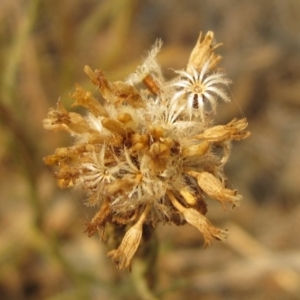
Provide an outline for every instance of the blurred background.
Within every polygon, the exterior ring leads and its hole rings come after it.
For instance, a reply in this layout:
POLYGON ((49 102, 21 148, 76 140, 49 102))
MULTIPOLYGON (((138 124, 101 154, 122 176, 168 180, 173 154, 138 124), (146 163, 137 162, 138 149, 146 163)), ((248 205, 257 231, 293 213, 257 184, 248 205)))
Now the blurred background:
POLYGON ((203 250, 203 239, 196 229, 189 227, 161 226, 156 229, 159 245, 155 277, 156 285, 153 291, 157 298, 170 300, 193 299, 217 300, 222 299, 299 299, 300 291, 300 79, 300 0, 268 0, 264 1, 230 0, 192 0, 188 1, 174 0, 84 0, 47 0, 0 0, 0 7, 0 229, 0 300, 40 299, 55 300, 157 299, 142 293, 135 279, 135 272, 118 271, 106 255, 106 249, 96 236, 89 238, 83 231, 94 210, 83 205, 84 196, 79 190, 59 190, 50 169, 43 164, 42 158, 54 152, 55 148, 69 145, 72 141, 65 133, 47 133, 41 126, 49 108, 55 106, 60 96, 66 108, 73 103, 68 95, 76 82, 96 93, 82 69, 87 63, 93 69, 102 69, 110 80, 122 80, 139 65, 156 38, 161 38, 165 44, 158 58, 167 77, 172 75, 172 69, 184 68, 200 32, 215 31, 216 42, 223 42, 224 46, 218 50, 223 57, 221 65, 233 82, 230 91, 232 103, 219 106, 216 123, 225 123, 236 117, 247 117, 252 135, 246 140, 233 145, 232 154, 226 168, 228 178, 244 197, 241 207, 225 211, 218 205, 208 201, 209 217, 217 226, 230 230, 230 236, 226 243, 215 242, 212 247, 203 250))

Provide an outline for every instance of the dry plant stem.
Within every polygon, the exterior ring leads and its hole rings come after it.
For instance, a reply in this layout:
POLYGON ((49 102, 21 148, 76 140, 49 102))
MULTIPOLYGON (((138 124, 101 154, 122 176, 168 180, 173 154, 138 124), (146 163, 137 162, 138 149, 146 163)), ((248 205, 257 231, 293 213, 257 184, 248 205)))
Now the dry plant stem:
POLYGON ((147 278, 145 275, 149 266, 147 262, 147 259, 143 258, 137 258, 134 264, 134 267, 132 271, 132 279, 133 281, 138 294, 139 295, 141 300, 158 300, 150 289, 147 282, 147 278))
POLYGON ((155 299, 154 295, 156 291, 156 287, 159 279, 158 276, 159 270, 157 267, 157 260, 159 248, 159 242, 152 226, 146 225, 143 228, 143 243, 136 257, 137 259, 132 263, 134 264, 132 269, 131 276, 132 281, 137 292, 141 299, 155 299))
POLYGON ((26 42, 30 35, 32 27, 35 21, 37 14, 38 7, 40 0, 32 0, 27 2, 28 6, 28 11, 23 21, 19 24, 18 28, 19 32, 15 35, 15 39, 11 48, 11 49, 7 52, 11 54, 8 56, 7 63, 5 70, 1 72, 2 76, 1 80, 3 84, 2 92, 4 103, 9 103, 13 102, 13 95, 16 77, 16 75, 23 51, 26 42))
POLYGON ((37 148, 33 140, 32 141, 25 129, 11 111, 9 107, 15 102, 14 90, 17 72, 26 42, 30 36, 31 30, 35 22, 40 1, 38 0, 27 1, 27 13, 24 18, 20 23, 18 27, 18 32, 16 35, 10 50, 5 70, 2 74, 1 82, 3 83, 2 96, 0 104, 0 118, 7 127, 11 134, 14 145, 17 150, 13 151, 16 159, 21 161, 21 165, 24 172, 24 177, 28 183, 30 193, 29 197, 30 205, 34 213, 32 228, 34 242, 31 243, 42 249, 43 253, 48 253, 50 259, 55 259, 69 274, 74 280, 78 282, 82 280, 72 267, 63 257, 60 252, 58 244, 54 238, 45 237, 42 226, 43 222, 43 210, 41 206, 39 195, 37 193, 37 181, 38 167, 32 167, 40 165, 39 161, 35 160, 39 157, 35 154, 37 148))
POLYGON ((129 30, 132 19, 132 15, 134 11, 137 1, 135 0, 120 0, 112 7, 113 13, 116 7, 118 7, 117 15, 113 15, 114 20, 112 23, 112 29, 114 38, 113 38, 110 50, 107 54, 106 57, 102 57, 100 64, 105 68, 106 68, 113 64, 119 58, 122 51, 123 47, 127 40, 129 35, 129 30))
POLYGON ((14 115, 9 107, 12 105, 18 105, 15 102, 14 88, 19 64, 27 41, 30 36, 31 30, 36 18, 40 0, 33 0, 28 3, 27 12, 18 27, 18 31, 11 47, 7 61, 5 69, 2 73, 1 81, 3 85, 0 107, 0 118, 7 126, 12 135, 12 139, 17 150, 13 151, 18 162, 21 161, 26 180, 28 181, 30 189, 30 195, 29 199, 35 215, 34 222, 36 226, 40 227, 42 222, 42 211, 36 190, 36 185, 37 169, 32 167, 40 165, 36 160, 36 149, 34 141, 30 139, 28 134, 14 115))
POLYGON ((24 174, 24 177, 28 183, 30 194, 29 198, 30 204, 34 213, 34 225, 41 229, 43 217, 43 211, 41 206, 39 197, 37 193, 37 184, 38 168, 34 168, 31 166, 38 166, 40 165, 39 161, 35 161, 37 157, 35 143, 29 137, 24 127, 18 121, 13 115, 13 113, 7 108, 3 102, 0 102, 0 120, 6 125, 9 132, 10 132, 13 144, 12 147, 14 148, 12 152, 14 155, 16 160, 21 167, 24 174))
POLYGON ((110 1, 103 1, 89 17, 86 21, 80 28, 79 35, 80 36, 79 40, 85 40, 85 36, 90 36, 91 32, 97 30, 97 33, 101 27, 106 26, 107 21, 110 21, 111 26, 109 30, 111 31, 110 49, 104 53, 100 56, 98 64, 102 66, 103 68, 107 68, 113 64, 117 61, 122 51, 123 47, 127 40, 129 36, 129 29, 131 24, 132 18, 137 2, 136 0, 112 0, 110 1), (88 31, 88 35, 86 34, 88 31))
POLYGON ((113 1, 104 1, 100 3, 99 3, 98 7, 94 9, 85 21, 83 21, 79 28, 79 31, 78 36, 79 36, 78 40, 85 40, 85 37, 88 36, 88 33, 99 31, 104 25, 107 21, 110 15, 111 8, 114 3, 113 1))
POLYGON ((19 153, 21 153, 23 162, 24 163, 27 174, 31 181, 35 181, 37 174, 36 169, 31 167, 36 165, 35 157, 36 151, 32 141, 29 137, 23 126, 21 124, 15 117, 12 111, 0 100, 0 119, 6 127, 11 134, 13 140, 16 145, 16 148, 19 149, 19 153))

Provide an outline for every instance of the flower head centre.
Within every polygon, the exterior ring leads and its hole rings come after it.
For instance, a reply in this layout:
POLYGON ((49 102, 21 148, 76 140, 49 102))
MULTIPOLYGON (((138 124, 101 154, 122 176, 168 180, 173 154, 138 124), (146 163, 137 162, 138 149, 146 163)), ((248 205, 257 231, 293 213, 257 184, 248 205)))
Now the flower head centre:
POLYGON ((199 84, 196 84, 194 87, 194 93, 201 94, 203 91, 202 85, 201 87, 199 84))

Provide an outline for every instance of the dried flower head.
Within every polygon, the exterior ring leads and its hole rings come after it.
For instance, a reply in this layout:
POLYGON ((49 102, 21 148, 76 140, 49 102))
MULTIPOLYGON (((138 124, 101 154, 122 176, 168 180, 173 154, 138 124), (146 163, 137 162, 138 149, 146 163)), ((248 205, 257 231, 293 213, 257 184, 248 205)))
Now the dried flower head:
POLYGON ((53 155, 44 158, 45 164, 58 166, 57 177, 59 186, 63 188, 81 186, 88 194, 87 204, 97 206, 98 210, 94 217, 87 225, 87 232, 90 237, 98 231, 102 239, 106 238, 106 225, 111 224, 128 228, 119 247, 107 253, 121 269, 129 267, 143 237, 143 228, 147 226, 153 229, 159 223, 173 223, 177 225, 188 223, 196 227, 203 234, 206 244, 211 244, 213 239, 224 240, 228 233, 213 226, 205 216, 207 210, 206 198, 216 199, 223 205, 238 206, 242 196, 226 186, 223 168, 230 154, 230 145, 233 140, 240 140, 249 136, 249 132, 244 131, 247 126, 247 119, 233 120, 226 125, 211 126, 213 116, 218 98, 227 102, 230 98, 222 88, 230 83, 224 73, 211 73, 221 58, 213 52, 219 45, 213 46, 213 32, 208 32, 203 39, 201 34, 189 60, 186 70, 176 71, 179 76, 170 81, 165 79, 155 58, 162 44, 159 40, 150 52, 143 65, 125 81, 109 82, 101 70, 92 71, 87 65, 84 70, 99 90, 105 103, 101 104, 91 93, 76 84, 75 91, 71 96, 75 101, 73 106, 84 106, 87 110, 86 116, 67 111, 59 100, 56 110, 51 108, 44 122, 44 127, 49 130, 63 130, 75 137, 75 144, 69 147, 58 148, 53 155), (215 147, 221 147, 222 151, 214 152, 215 147), (213 109, 207 109, 207 100, 213 109), (146 87, 140 87, 141 82, 146 87))
POLYGON ((223 85, 228 85, 231 81, 226 78, 225 74, 219 73, 207 75, 209 63, 208 60, 204 65, 201 71, 199 72, 192 68, 192 74, 186 71, 177 71, 175 72, 181 75, 181 79, 172 84, 181 89, 175 93, 171 101, 173 102, 181 100, 185 105, 190 118, 191 119, 193 114, 193 110, 196 109, 200 112, 201 119, 204 119, 204 104, 206 100, 208 100, 214 112, 216 111, 216 98, 218 97, 224 101, 229 102, 230 100, 228 96, 220 86, 223 85))

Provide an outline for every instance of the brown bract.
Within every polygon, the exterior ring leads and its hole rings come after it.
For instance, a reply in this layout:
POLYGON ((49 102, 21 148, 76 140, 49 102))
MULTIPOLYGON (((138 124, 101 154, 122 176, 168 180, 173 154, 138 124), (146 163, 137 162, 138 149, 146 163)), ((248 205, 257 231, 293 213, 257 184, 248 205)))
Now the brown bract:
POLYGON ((130 268, 132 260, 143 238, 144 225, 154 230, 158 223, 172 223, 176 225, 190 224, 198 229, 203 235, 205 245, 210 245, 213 239, 226 240, 227 232, 214 226, 205 216, 207 209, 206 198, 215 199, 223 205, 238 206, 242 197, 238 192, 225 186, 224 166, 230 154, 232 140, 239 141, 249 136, 246 119, 235 119, 225 125, 210 126, 214 112, 210 108, 218 100, 230 100, 219 84, 226 85, 229 81, 223 73, 210 74, 221 58, 213 52, 221 44, 213 45, 213 32, 208 32, 204 37, 200 36, 188 63, 186 70, 177 72, 178 76, 171 81, 164 79, 159 65, 155 60, 162 43, 157 41, 142 65, 124 81, 110 82, 102 72, 85 66, 84 70, 101 93, 102 101, 78 84, 70 95, 74 100, 73 106, 83 106, 88 112, 84 115, 67 111, 60 100, 55 109, 51 108, 44 122, 45 129, 54 131, 63 130, 74 136, 74 144, 69 147, 58 148, 53 154, 44 158, 45 164, 56 166, 55 176, 60 187, 64 188, 81 186, 86 192, 87 196, 86 204, 97 208, 94 218, 86 224, 86 231, 90 237, 98 232, 104 242, 112 233, 106 230, 108 223, 116 228, 123 227, 127 230, 119 246, 107 253, 120 269, 130 268), (206 93, 201 96, 201 101, 195 103, 186 83, 189 78, 195 78, 204 82, 209 81, 208 88, 215 94, 206 93), (222 151, 215 152, 216 144, 222 151), (200 115, 198 105, 202 105, 200 115), (183 80, 182 73, 187 79, 183 80))
POLYGON ((216 44, 214 40, 214 32, 210 31, 204 36, 203 36, 201 31, 198 40, 192 52, 191 53, 187 66, 187 71, 191 73, 193 68, 197 70, 198 71, 200 71, 203 66, 204 66, 205 62, 209 61, 209 69, 214 69, 218 64, 222 57, 213 51, 222 45, 222 43, 216 44))

